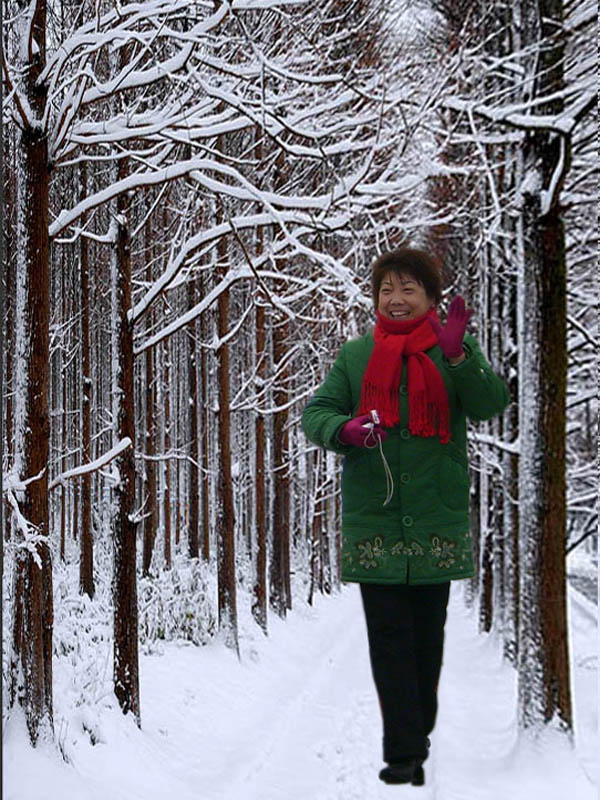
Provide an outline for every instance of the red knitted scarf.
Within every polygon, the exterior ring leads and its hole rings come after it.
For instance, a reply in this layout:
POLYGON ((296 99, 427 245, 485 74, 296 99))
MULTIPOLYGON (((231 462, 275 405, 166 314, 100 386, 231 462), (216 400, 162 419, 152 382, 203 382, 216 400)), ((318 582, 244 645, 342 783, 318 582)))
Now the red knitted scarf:
POLYGON ((358 415, 368 413, 372 408, 377 410, 383 427, 392 427, 399 423, 399 389, 402 375, 403 357, 407 357, 407 371, 409 410, 409 429, 412 434, 425 437, 438 435, 443 445, 450 440, 449 411, 447 391, 442 377, 435 365, 423 351, 437 344, 437 338, 431 326, 427 321, 427 316, 437 317, 435 310, 431 308, 427 313, 412 320, 402 321, 389 319, 377 312, 377 323, 374 330, 375 345, 363 377, 358 415))

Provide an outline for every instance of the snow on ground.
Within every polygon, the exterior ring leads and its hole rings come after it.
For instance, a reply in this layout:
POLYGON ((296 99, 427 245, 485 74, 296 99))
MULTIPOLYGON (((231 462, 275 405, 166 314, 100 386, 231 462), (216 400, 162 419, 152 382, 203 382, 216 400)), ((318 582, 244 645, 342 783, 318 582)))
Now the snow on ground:
POLYGON ((516 722, 516 682, 514 670, 501 660, 499 644, 493 636, 477 635, 474 614, 464 606, 461 582, 453 582, 446 628, 446 645, 439 690, 439 712, 426 771, 426 787, 386 786, 377 779, 381 763, 381 720, 368 659, 367 640, 358 587, 350 584, 332 598, 317 597, 315 607, 300 606, 283 622, 271 615, 269 638, 264 637, 241 608, 241 662, 218 642, 204 647, 173 643, 162 644, 162 654, 141 655, 140 676, 143 730, 121 714, 110 691, 93 706, 74 706, 67 674, 56 674, 55 711, 58 738, 71 763, 65 763, 53 746, 30 749, 21 718, 12 718, 4 728, 4 800, 260 800, 373 800, 392 797, 419 800, 594 800, 597 796, 598 715, 597 710, 597 627, 595 606, 569 591, 575 708, 576 748, 573 752, 558 734, 547 733, 537 744, 518 737, 516 722))

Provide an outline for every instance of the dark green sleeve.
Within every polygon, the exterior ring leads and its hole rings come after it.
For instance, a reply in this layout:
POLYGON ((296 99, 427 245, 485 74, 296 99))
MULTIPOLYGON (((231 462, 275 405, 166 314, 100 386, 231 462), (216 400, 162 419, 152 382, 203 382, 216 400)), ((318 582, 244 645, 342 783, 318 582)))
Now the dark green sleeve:
POLYGON ((343 444, 338 440, 337 435, 342 426, 353 417, 351 389, 346 366, 345 345, 344 345, 324 382, 305 407, 301 420, 302 429, 309 440, 315 444, 340 454, 345 455, 352 451, 352 446, 343 444))
POLYGON ((453 366, 444 359, 463 407, 468 418, 475 421, 487 420, 494 416, 502 413, 510 402, 510 396, 505 382, 495 374, 487 361, 474 337, 466 335, 463 343, 466 359, 460 364, 453 366))

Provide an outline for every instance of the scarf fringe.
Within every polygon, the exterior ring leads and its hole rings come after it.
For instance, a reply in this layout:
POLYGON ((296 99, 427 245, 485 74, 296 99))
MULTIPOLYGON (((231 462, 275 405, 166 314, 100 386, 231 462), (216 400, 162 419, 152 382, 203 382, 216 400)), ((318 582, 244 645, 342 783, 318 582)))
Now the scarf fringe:
POLYGON ((418 392, 410 406, 409 411, 409 429, 411 434, 425 437, 429 437, 439 435, 440 440, 444 444, 448 443, 450 439, 450 420, 449 409, 427 400, 424 392, 418 392))
POLYGON ((394 392, 393 386, 390 391, 386 391, 373 383, 368 381, 363 383, 361 398, 361 407, 358 414, 368 413, 373 409, 377 410, 380 418, 380 423, 385 427, 393 427, 399 423, 398 386, 394 392), (395 416, 393 411, 394 405, 398 406, 395 416))

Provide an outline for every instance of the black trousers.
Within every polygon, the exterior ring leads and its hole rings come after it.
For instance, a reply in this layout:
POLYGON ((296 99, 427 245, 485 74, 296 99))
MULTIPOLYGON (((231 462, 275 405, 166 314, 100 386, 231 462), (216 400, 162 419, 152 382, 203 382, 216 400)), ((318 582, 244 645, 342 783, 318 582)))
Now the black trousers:
POLYGON ((426 738, 434 728, 437 711, 437 687, 441 669, 444 638, 444 629, 450 585, 449 581, 438 584, 426 585, 398 584, 394 585, 361 583, 360 587, 367 627, 371 665, 383 717, 383 758, 388 764, 409 756, 426 758, 428 753, 426 738))

